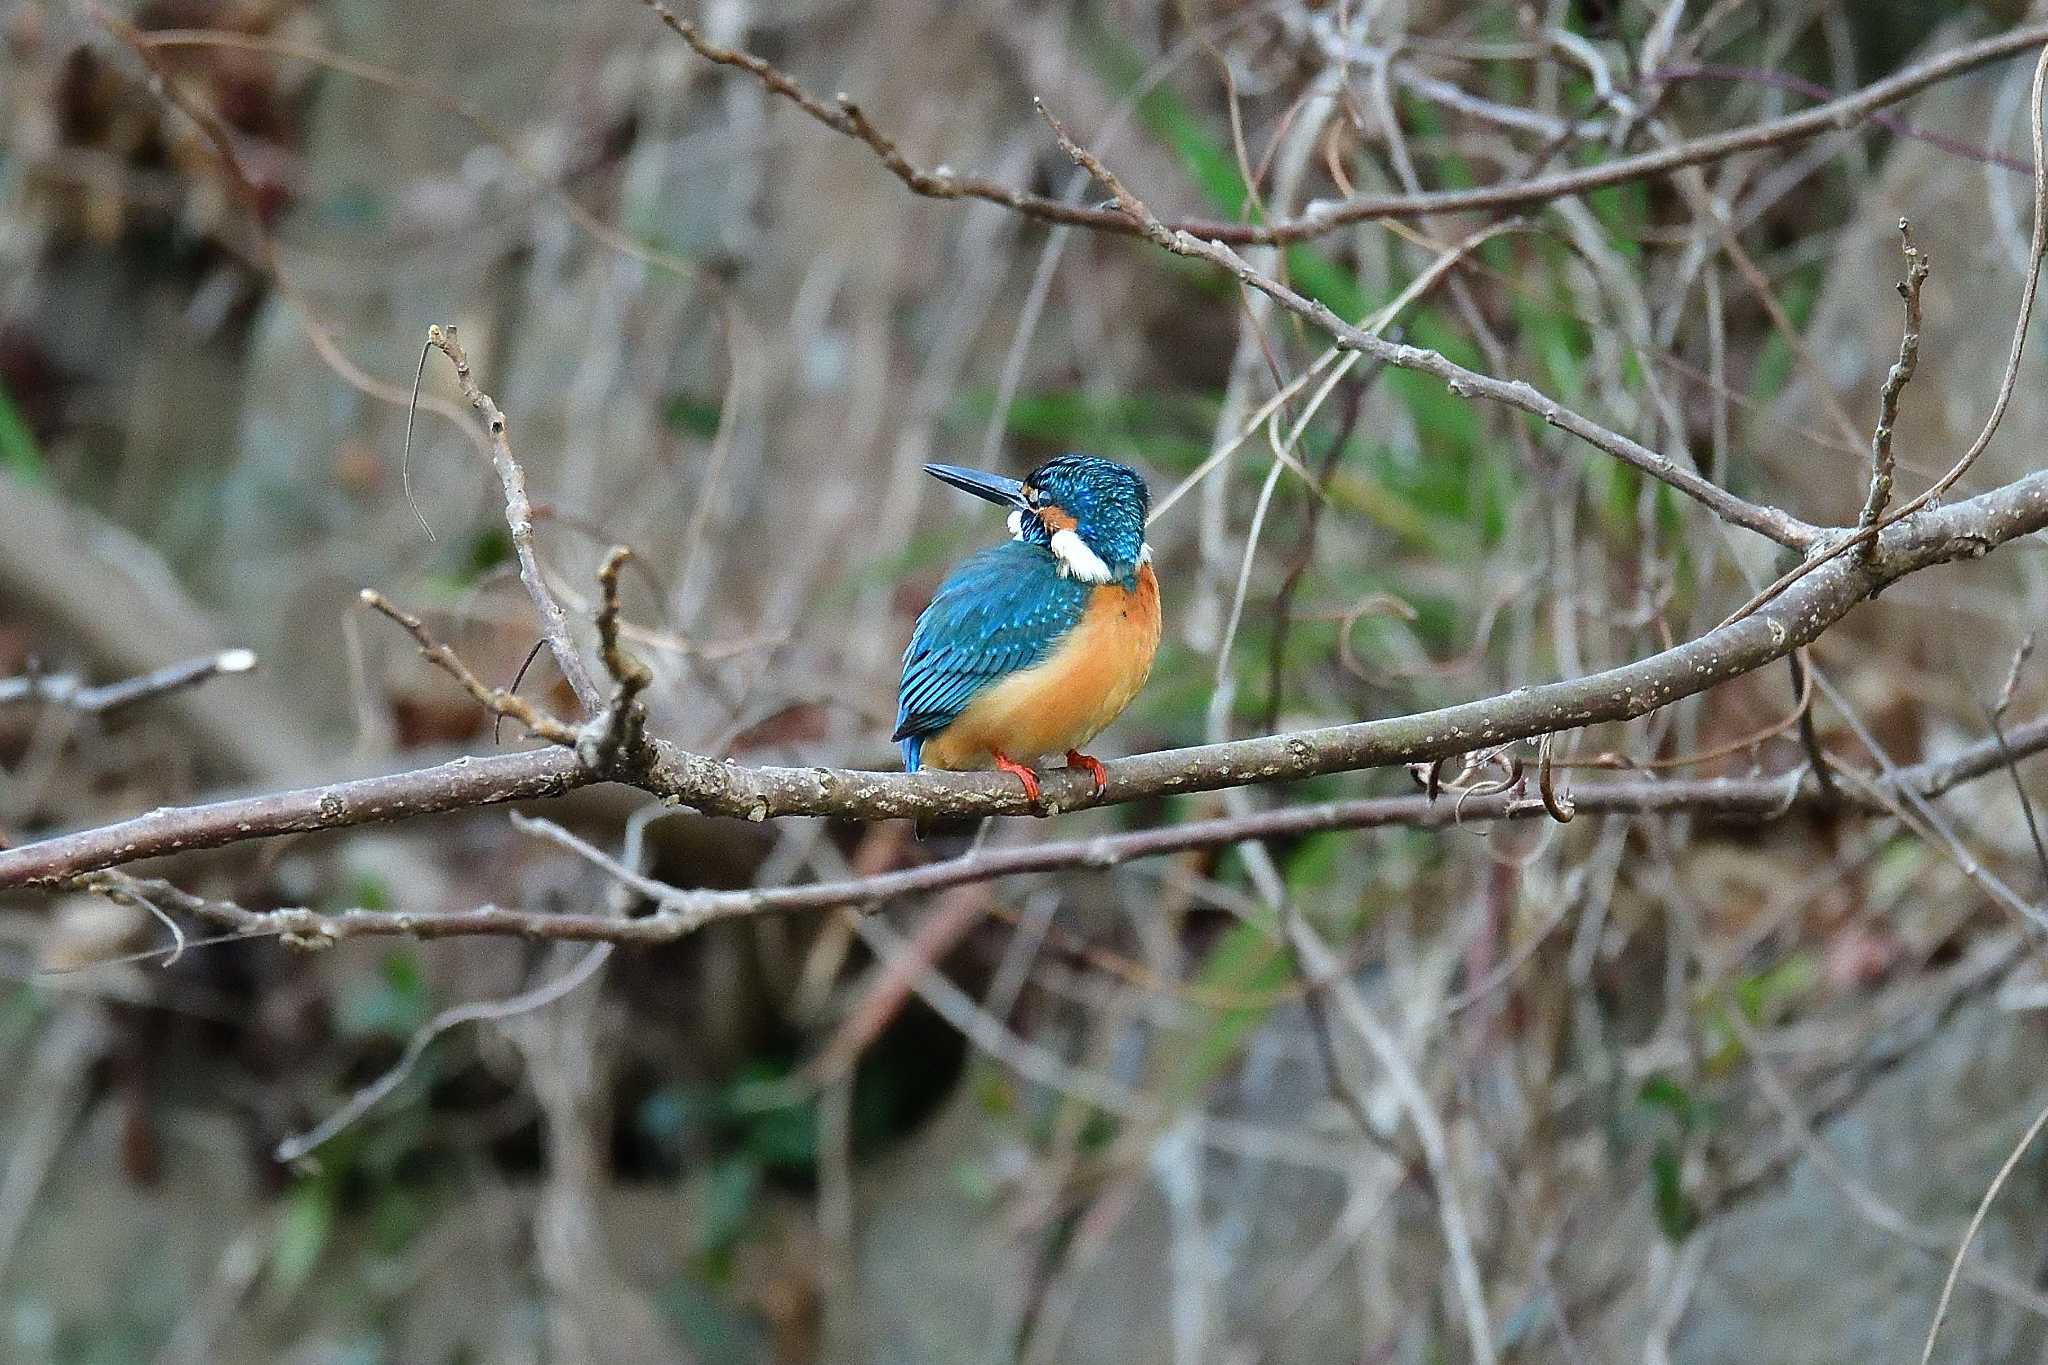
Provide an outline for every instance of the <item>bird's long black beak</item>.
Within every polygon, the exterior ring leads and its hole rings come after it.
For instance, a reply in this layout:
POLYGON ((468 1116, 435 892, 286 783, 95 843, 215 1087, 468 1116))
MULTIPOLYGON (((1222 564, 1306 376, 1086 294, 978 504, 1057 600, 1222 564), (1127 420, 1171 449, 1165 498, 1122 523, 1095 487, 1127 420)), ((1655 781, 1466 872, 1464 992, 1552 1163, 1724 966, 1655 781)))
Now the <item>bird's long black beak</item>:
POLYGON ((927 473, 944 482, 983 499, 1011 508, 1025 508, 1024 485, 1016 479, 963 467, 940 463, 929 463, 924 466, 927 473))

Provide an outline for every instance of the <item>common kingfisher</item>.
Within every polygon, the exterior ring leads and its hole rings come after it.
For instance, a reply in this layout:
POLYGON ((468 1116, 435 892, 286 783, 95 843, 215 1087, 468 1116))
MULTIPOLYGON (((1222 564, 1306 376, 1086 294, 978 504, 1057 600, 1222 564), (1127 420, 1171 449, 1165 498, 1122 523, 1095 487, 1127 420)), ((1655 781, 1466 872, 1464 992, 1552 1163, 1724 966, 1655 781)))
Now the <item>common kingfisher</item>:
POLYGON ((1109 459, 1069 453, 1040 464, 1024 481, 947 464, 926 464, 926 472, 954 487, 1008 508, 1011 539, 980 551, 954 567, 918 620, 904 656, 896 731, 907 771, 997 769, 1018 776, 1034 806, 1041 798, 1033 761, 1064 751, 1067 766, 1088 769, 1098 794, 1107 786, 1103 765, 1080 750, 1125 709, 1149 676, 1161 632, 1159 590, 1145 533, 1150 491, 1137 471, 1109 459))

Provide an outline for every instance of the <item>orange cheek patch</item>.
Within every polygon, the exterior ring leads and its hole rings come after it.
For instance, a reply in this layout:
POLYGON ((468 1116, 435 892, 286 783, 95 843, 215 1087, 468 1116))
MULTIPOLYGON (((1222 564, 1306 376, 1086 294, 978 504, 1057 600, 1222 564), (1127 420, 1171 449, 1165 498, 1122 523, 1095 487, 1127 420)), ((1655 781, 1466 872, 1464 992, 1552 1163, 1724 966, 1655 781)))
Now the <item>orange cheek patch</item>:
POLYGON ((1077 525, 1077 519, 1059 507, 1047 506, 1037 510, 1037 514, 1049 533, 1057 533, 1063 530, 1073 530, 1077 525))

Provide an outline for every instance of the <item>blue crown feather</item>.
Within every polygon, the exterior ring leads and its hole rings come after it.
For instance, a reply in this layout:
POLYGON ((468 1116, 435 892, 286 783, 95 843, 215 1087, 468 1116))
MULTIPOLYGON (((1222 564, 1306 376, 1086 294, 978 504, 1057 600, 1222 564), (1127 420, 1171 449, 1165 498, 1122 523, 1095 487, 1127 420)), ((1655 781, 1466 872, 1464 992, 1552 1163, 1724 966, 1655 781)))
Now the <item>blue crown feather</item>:
MULTIPOLYGON (((1143 553, 1150 493, 1142 477, 1129 467, 1097 456, 1068 454, 1049 460, 1034 469, 1024 483, 1034 507, 1057 510, 1072 518, 1079 538, 1127 586, 1143 553)), ((1020 517, 1020 536, 1035 543, 1050 544, 1051 532, 1037 516, 1020 517)))

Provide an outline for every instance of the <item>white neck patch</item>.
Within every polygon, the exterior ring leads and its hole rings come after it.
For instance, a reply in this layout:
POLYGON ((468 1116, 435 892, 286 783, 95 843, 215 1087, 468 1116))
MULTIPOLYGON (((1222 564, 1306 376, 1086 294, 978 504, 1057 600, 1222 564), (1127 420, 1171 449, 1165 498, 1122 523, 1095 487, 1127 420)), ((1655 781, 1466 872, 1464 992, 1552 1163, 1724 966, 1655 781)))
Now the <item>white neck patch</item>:
POLYGON ((1080 581, 1093 584, 1107 583, 1114 577, 1109 567, 1071 527, 1054 532, 1050 539, 1050 547, 1060 562, 1062 572, 1080 581))

